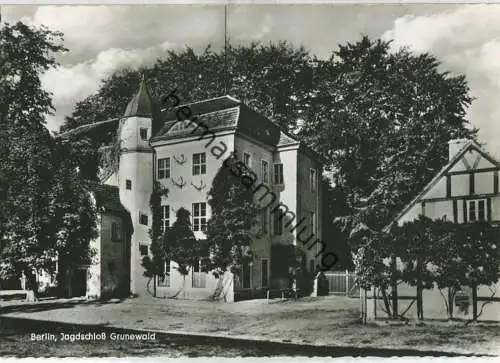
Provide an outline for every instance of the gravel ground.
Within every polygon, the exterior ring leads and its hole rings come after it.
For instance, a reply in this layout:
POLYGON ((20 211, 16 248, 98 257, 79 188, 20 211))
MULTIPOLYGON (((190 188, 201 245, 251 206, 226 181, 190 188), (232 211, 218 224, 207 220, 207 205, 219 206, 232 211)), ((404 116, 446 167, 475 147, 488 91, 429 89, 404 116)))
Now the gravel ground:
MULTIPOLYGON (((358 320, 358 299, 334 297, 311 298, 307 297, 296 301, 274 302, 268 303, 264 300, 252 300, 229 304, 200 301, 139 298, 101 303, 73 300, 42 301, 34 304, 14 302, 3 303, 1 315, 5 316, 80 324, 98 324, 102 326, 210 335, 302 344, 325 345, 336 347, 350 347, 411 349, 469 354, 498 354, 500 325, 483 323, 464 327, 463 322, 426 322, 422 324, 390 324, 382 323, 361 325, 358 320)), ((169 341, 164 343, 138 342, 115 343, 111 351, 121 352, 125 355, 140 355, 142 350, 148 351, 148 356, 155 354, 155 349, 159 349, 160 354, 170 354, 162 344, 178 344, 169 341)), ((234 356, 239 355, 260 355, 250 347, 234 351, 208 344, 207 350, 203 350, 202 355, 234 356)), ((109 344, 92 342, 93 354, 109 354, 109 344)), ((172 350, 173 356, 180 355, 200 354, 199 348, 191 349, 172 350)), ((4 348, 6 340, 2 339, 0 355, 5 354, 21 340, 18 333, 13 333, 16 337, 12 346, 4 348)), ((53 344, 46 344, 40 351, 55 349, 53 344)), ((39 324, 40 332, 43 333, 43 325, 39 324)))

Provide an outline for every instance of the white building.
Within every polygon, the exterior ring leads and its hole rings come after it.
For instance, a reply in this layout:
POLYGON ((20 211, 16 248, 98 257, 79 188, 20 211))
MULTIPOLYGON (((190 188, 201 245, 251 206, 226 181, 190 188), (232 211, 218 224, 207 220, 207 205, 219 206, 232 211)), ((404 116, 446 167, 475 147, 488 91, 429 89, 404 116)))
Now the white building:
MULTIPOLYGON (((252 232, 254 239, 252 250, 256 257, 251 265, 243 267, 241 276, 236 279, 229 273, 217 279, 211 273, 201 273, 196 265, 185 280, 184 296, 188 298, 204 298, 222 294, 228 302, 233 300, 233 293, 256 291, 283 284, 284 271, 277 271, 272 262, 280 260, 279 250, 271 246, 282 245, 297 245, 304 250, 303 266, 312 272, 320 261, 325 246, 321 241, 321 197, 320 178, 322 166, 320 157, 304 144, 282 131, 272 121, 230 96, 225 96, 176 107, 173 111, 160 113, 143 80, 138 92, 130 102, 122 118, 81 127, 68 133, 84 132, 94 126, 117 127, 121 145, 121 151, 118 172, 106 173, 103 182, 120 197, 116 202, 129 212, 133 229, 130 239, 122 230, 113 233, 124 236, 121 241, 129 244, 126 248, 130 253, 121 253, 118 261, 113 262, 114 273, 129 280, 131 294, 147 294, 148 279, 140 262, 144 256, 151 253, 149 231, 153 222, 149 202, 155 180, 169 189, 168 197, 162 199, 162 223, 165 228, 174 222, 176 210, 183 207, 191 212, 193 230, 197 239, 205 239, 204 229, 210 217, 207 195, 214 177, 226 158, 233 152, 255 173, 258 179, 255 190, 256 201, 262 207, 259 228, 252 232), (284 219, 275 209, 278 204, 286 214, 284 219)), ((101 251, 90 271, 87 295, 100 297, 103 293, 103 281, 109 279, 110 270, 101 266, 112 242, 101 238, 98 242, 101 251)), ((167 277, 156 282, 157 296, 171 296, 178 292, 183 282, 172 261, 165 269, 167 277)), ((109 222, 100 226, 104 230, 110 230, 109 222)))
MULTIPOLYGON (((401 226, 406 222, 412 221, 422 215, 435 220, 439 219, 451 221, 455 223, 465 223, 483 220, 496 224, 500 223, 500 202, 499 181, 500 163, 475 141, 464 139, 449 140, 449 161, 418 195, 397 215, 393 222, 401 226)), ((423 290, 423 308, 425 317, 446 318, 446 309, 442 296, 437 288, 423 290)), ((415 288, 401 283, 398 287, 398 295, 406 300, 400 301, 400 312, 407 308, 415 295, 415 288)), ((490 288, 500 292, 500 282, 491 287, 481 286, 477 288, 477 295, 482 305, 484 301, 497 301, 498 298, 490 299, 491 292, 490 288)), ((485 306, 481 319, 488 320, 499 320, 499 306, 497 302, 485 306)), ((366 311, 371 316, 377 310, 379 317, 386 315, 380 307, 382 303, 381 299, 375 302, 371 293, 370 302, 376 304, 366 311)), ((460 312, 456 308, 455 316, 471 317, 472 307, 466 313, 460 312)), ((406 317, 416 316, 416 303, 407 312, 406 317)), ((472 294, 469 288, 463 287, 464 294, 472 294)))

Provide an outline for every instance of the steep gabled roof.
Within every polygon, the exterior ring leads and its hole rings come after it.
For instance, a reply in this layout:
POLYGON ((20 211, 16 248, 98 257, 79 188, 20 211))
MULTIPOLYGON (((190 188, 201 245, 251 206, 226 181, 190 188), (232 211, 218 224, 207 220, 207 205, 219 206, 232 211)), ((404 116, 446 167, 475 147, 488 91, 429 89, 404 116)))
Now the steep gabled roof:
MULTIPOLYGON (((311 151, 324 162, 326 161, 321 155, 297 140, 294 136, 281 130, 279 126, 268 118, 257 112, 240 101, 228 95, 180 105, 172 110, 164 111, 159 115, 156 110, 157 106, 152 100, 146 84, 143 78, 139 91, 132 99, 127 107, 124 117, 140 116, 153 118, 153 136, 151 141, 186 138, 192 136, 198 136, 210 131, 234 130, 251 137, 267 145, 278 147, 299 144, 311 151), (182 107, 188 107, 192 113, 190 119, 196 118, 196 123, 178 122, 177 111, 182 107), (197 123, 206 127, 197 127, 197 123)), ((57 136, 65 138, 82 134, 91 134, 100 135, 113 131, 115 135, 122 117, 80 126, 57 136)))
POLYGON ((280 131, 279 126, 269 119, 245 105, 240 101, 230 96, 224 96, 193 103, 180 105, 163 116, 166 121, 161 129, 151 141, 183 138, 193 136, 200 135, 208 131, 213 132, 224 130, 234 130, 240 132, 268 145, 275 146, 278 144, 280 137, 280 131), (189 118, 194 122, 184 121, 178 121, 177 111, 186 106, 191 112, 189 118))
POLYGON ((385 228, 384 226, 384 231, 388 231, 394 223, 398 221, 402 217, 417 203, 418 203, 427 192, 434 187, 439 180, 459 161, 468 150, 475 149, 479 153, 486 159, 492 163, 496 166, 500 168, 500 163, 490 154, 481 148, 479 144, 473 140, 469 140, 436 175, 423 189, 416 197, 405 206, 401 212, 397 214, 389 224, 385 228))
POLYGON ((92 186, 92 191, 99 211, 102 212, 112 213, 116 215, 121 217, 128 232, 133 234, 133 225, 130 213, 123 205, 120 200, 119 192, 119 188, 117 186, 105 185, 107 184, 94 183, 92 186))
POLYGON ((295 138, 288 134, 282 131, 280 133, 280 137, 277 146, 295 145, 299 143, 295 138))
POLYGON ((55 137, 60 138, 66 139, 70 137, 75 136, 82 134, 97 133, 101 134, 103 133, 112 132, 116 133, 119 124, 120 118, 115 118, 111 119, 105 120, 79 126, 66 132, 60 134, 55 137))
POLYGON ((103 184, 99 184, 95 183, 92 187, 96 201, 97 207, 104 211, 108 212, 125 213, 129 213, 122 204, 120 200, 119 191, 119 187, 103 184))

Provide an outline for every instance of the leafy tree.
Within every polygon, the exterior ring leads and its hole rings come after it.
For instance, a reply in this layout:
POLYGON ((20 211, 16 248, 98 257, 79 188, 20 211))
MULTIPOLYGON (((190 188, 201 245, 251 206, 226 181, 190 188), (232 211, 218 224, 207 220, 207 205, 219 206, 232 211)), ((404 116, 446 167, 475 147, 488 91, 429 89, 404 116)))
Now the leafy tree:
MULTIPOLYGON (((447 297, 443 295, 447 308, 449 318, 453 319, 453 305, 456 294, 464 285, 471 288, 475 299, 476 290, 479 285, 491 286, 498 282, 500 275, 500 252, 498 248, 499 232, 498 228, 485 221, 455 225, 448 230, 448 238, 443 238, 438 241, 437 247, 441 253, 435 254, 433 262, 436 270, 435 279, 440 289, 449 288, 449 293, 447 297)), ((481 306, 479 313, 474 305, 473 320, 477 319, 481 314, 487 302, 481 306)), ((491 287, 492 297, 497 292, 491 287)))
POLYGON ((383 233, 367 230, 357 232, 357 238, 361 241, 360 246, 354 256, 354 261, 356 277, 356 282, 361 289, 368 290, 375 287, 382 296, 385 312, 391 317, 396 317, 397 313, 395 305, 391 306, 388 294, 388 288, 393 286, 396 278, 395 271, 392 264, 392 260, 395 240, 391 233, 383 233))
POLYGON ((443 252, 435 248, 439 245, 442 238, 447 239, 447 233, 453 226, 451 222, 435 221, 427 217, 419 216, 419 218, 413 221, 407 222, 400 227, 394 229, 396 241, 394 253, 402 264, 402 280, 410 285, 416 287, 417 315, 419 320, 423 320, 423 289, 430 289, 434 287, 434 281, 435 281, 432 264, 435 257, 443 252))
POLYGON ((75 153, 71 153, 71 145, 52 138, 45 126, 45 115, 54 111, 50 94, 41 88, 40 74, 57 66, 55 54, 66 50, 60 43, 61 33, 51 31, 43 27, 37 29, 19 22, 15 24, 4 24, 0 29, 0 109, 2 114, 0 127, 2 140, 0 144, 0 178, 3 182, 0 205, 0 254, 2 262, 0 266, 0 279, 18 278, 23 271, 28 278, 28 285, 36 290, 33 272, 42 270, 53 271, 56 257, 64 268, 71 268, 74 264, 86 261, 92 256, 88 243, 95 235, 95 209, 92 203, 87 179, 76 167, 75 153))
POLYGON ((180 208, 176 213, 176 220, 171 227, 166 230, 162 238, 162 246, 166 262, 167 261, 175 261, 177 265, 177 269, 183 278, 183 285, 179 291, 175 296, 182 292, 185 286, 185 278, 193 267, 198 264, 201 258, 202 248, 203 244, 197 241, 192 230, 190 212, 184 208, 180 208))
POLYGON ((345 214, 347 208, 343 192, 338 188, 332 187, 329 179, 323 177, 321 181, 322 195, 321 213, 322 223, 322 239, 327 245, 325 253, 333 252, 338 258, 338 262, 331 268, 340 269, 352 269, 354 266, 350 249, 347 243, 347 239, 346 231, 342 229, 336 221, 337 216, 345 214))
POLYGON ((236 97, 273 119, 285 128, 295 129, 296 121, 307 109, 312 76, 312 66, 308 52, 302 48, 295 48, 284 42, 275 44, 261 45, 254 43, 247 46, 228 46, 226 50, 217 53, 209 46, 202 52, 198 54, 189 48, 179 52, 169 51, 151 67, 137 71, 129 69, 120 70, 103 81, 98 92, 77 103, 73 113, 67 118, 60 131, 65 131, 83 124, 122 116, 127 104, 140 84, 140 73, 145 72, 153 94, 160 100, 174 88, 179 88, 178 96, 187 102, 216 97, 226 94, 236 97))
POLYGON ((474 137, 477 131, 470 128, 466 119, 466 110, 472 99, 464 76, 454 76, 438 70, 439 62, 431 55, 426 53, 417 55, 406 49, 390 50, 390 41, 372 40, 365 36, 356 42, 343 45, 326 61, 317 61, 313 82, 316 88, 309 110, 303 117, 306 121, 299 135, 331 160, 335 186, 344 193, 347 206, 342 222, 348 230, 355 229, 355 225, 363 223, 375 230, 381 230, 399 210, 405 206, 446 163, 448 154, 447 140, 458 137, 474 137))
POLYGON ((229 269, 233 272, 237 272, 242 264, 251 262, 252 258, 251 248, 252 238, 250 234, 259 213, 259 209, 254 201, 254 197, 250 187, 253 179, 245 165, 231 155, 220 168, 213 180, 211 188, 208 194, 209 198, 208 203, 211 208, 211 217, 207 223, 206 237, 207 235, 208 257, 204 265, 205 271, 213 271, 217 274, 222 274, 229 269))
POLYGON ((65 286, 65 272, 72 269, 78 265, 90 264, 95 252, 88 243, 97 237, 97 211, 90 195, 95 180, 86 178, 86 174, 78 168, 81 160, 75 156, 74 144, 61 141, 57 141, 52 157, 57 166, 53 173, 50 192, 49 212, 50 230, 56 232, 55 246, 59 267, 59 275, 57 279, 59 288, 65 286))
POLYGON ((189 272, 190 268, 194 266, 199 259, 198 249, 198 244, 193 232, 190 219, 190 212, 184 208, 180 208, 176 213, 176 220, 163 236, 163 239, 166 259, 176 262, 178 266, 177 268, 181 275, 186 276, 189 272))
POLYGON ((150 278, 148 282, 148 287, 152 279, 154 282, 154 289, 153 296, 156 296, 156 278, 159 276, 163 276, 164 272, 164 266, 166 259, 162 238, 165 231, 162 232, 161 228, 162 224, 161 217, 161 202, 162 196, 168 196, 169 190, 161 185, 159 182, 155 181, 153 187, 153 191, 150 197, 150 206, 153 218, 152 221, 152 226, 149 232, 151 239, 151 248, 152 257, 145 255, 141 262, 142 266, 145 268, 144 275, 150 278))

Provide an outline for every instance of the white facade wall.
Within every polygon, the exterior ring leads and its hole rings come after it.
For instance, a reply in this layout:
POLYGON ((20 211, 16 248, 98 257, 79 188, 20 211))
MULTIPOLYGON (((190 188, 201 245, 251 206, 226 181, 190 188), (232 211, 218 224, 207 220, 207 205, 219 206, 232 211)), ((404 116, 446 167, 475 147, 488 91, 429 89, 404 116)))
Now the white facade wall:
MULTIPOLYGON (((500 221, 500 196, 495 175, 500 170, 476 150, 472 149, 466 151, 462 157, 453 165, 449 169, 429 190, 418 198, 415 204, 404 213, 397 221, 398 226, 415 219, 422 214, 433 219, 444 219, 463 223, 468 221, 467 210, 467 201, 477 199, 489 200, 490 207, 485 206, 486 213, 490 214, 489 219, 494 222, 500 221)), ((446 310, 443 297, 437 287, 423 291, 424 318, 441 318, 446 317, 446 310)), ((497 301, 484 306, 484 311, 479 320, 500 320, 500 305, 497 301)), ((374 303, 377 307, 376 311, 379 317, 386 315, 382 312, 383 301, 379 298, 374 300, 372 290, 369 294, 371 305, 367 311, 369 318, 374 316, 374 303)), ((500 291, 500 281, 494 286, 479 286, 477 297, 491 297, 493 291, 500 291)), ((416 287, 400 284, 398 288, 398 296, 416 297, 416 287)), ((472 306, 468 312, 460 312, 456 306, 454 312, 455 317, 472 318, 472 306)), ((399 312, 404 311, 411 300, 399 300, 399 312)), ((410 317, 416 317, 416 306, 412 306, 405 316, 410 317)), ((479 300, 478 305, 479 311, 483 302, 479 300)), ((443 291, 447 298, 447 289, 443 291)), ((449 151, 455 153, 455 148, 449 151)))
MULTIPOLYGON (((210 138, 199 140, 198 136, 185 139, 178 139, 154 142, 155 156, 155 179, 169 190, 168 197, 162 197, 161 204, 170 207, 170 226, 175 222, 175 214, 182 207, 189 210, 193 219, 192 203, 206 203, 206 216, 207 222, 211 215, 210 208, 208 204, 208 193, 211 187, 213 179, 222 165, 225 159, 229 157, 234 149, 234 132, 219 133, 214 141, 210 138), (193 157, 194 153, 205 153, 206 163, 206 173, 201 175, 193 175, 193 157), (158 179, 157 160, 170 157, 170 178, 158 179), (198 191, 201 185, 205 186, 198 191)), ((205 274, 206 283, 204 288, 193 287, 193 270, 185 278, 176 270, 177 264, 172 260, 170 267, 170 287, 157 287, 157 296, 171 296, 179 291, 184 286, 183 297, 188 298, 204 298, 213 294, 219 281, 210 273, 205 274)), ((196 239, 204 239, 206 234, 201 231, 194 231, 196 239)))
MULTIPOLYGON (((263 182, 262 160, 268 162, 268 182, 264 184, 273 189, 274 158, 273 157, 274 152, 272 148, 257 141, 238 133, 235 138, 235 151, 239 158, 243 160, 243 154, 246 153, 250 155, 251 159, 250 169, 256 174, 258 179, 253 188, 255 188, 263 182)), ((268 207, 267 222, 267 232, 259 234, 261 228, 260 223, 260 214, 258 217, 258 222, 254 229, 255 237, 252 244, 252 250, 254 254, 254 260, 251 265, 250 288, 262 288, 262 259, 267 259, 268 263, 268 277, 270 277, 271 263, 270 247, 273 234, 272 215, 273 204, 268 207), (261 236, 259 239, 257 235, 261 236)), ((254 196, 254 202, 259 206, 263 207, 269 204, 268 198, 260 200, 262 194, 258 190, 254 196)))
POLYGON ((131 241, 131 272, 130 285, 131 293, 142 295, 146 293, 148 278, 143 275, 144 270, 141 265, 142 257, 139 250, 140 244, 151 245, 149 233, 152 222, 152 217, 149 203, 153 185, 153 153, 149 147, 148 140, 142 140, 140 136, 140 128, 147 128, 149 138, 151 135, 151 118, 130 117, 122 120, 121 134, 121 151, 118 179, 120 194, 120 199, 123 205, 130 213, 134 230, 131 241), (140 223, 140 213, 148 216, 148 225, 140 223), (131 181, 131 190, 126 188, 127 180, 131 181))

